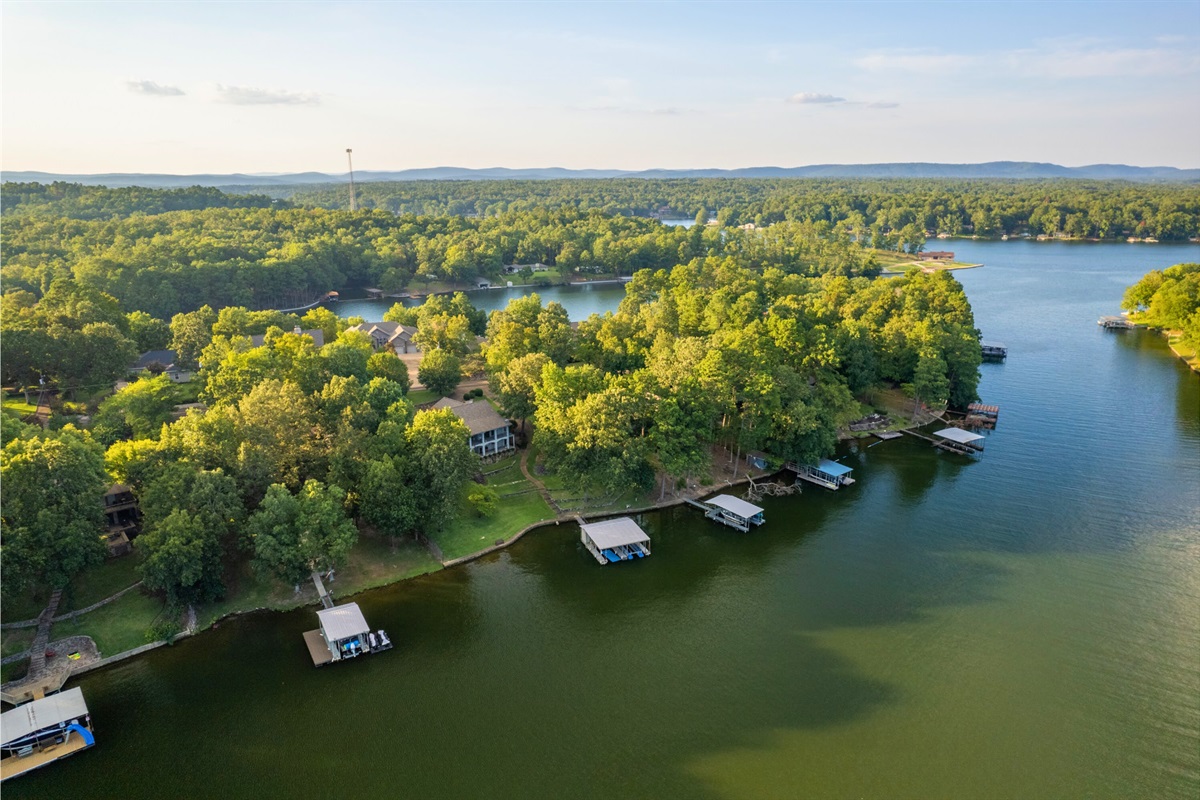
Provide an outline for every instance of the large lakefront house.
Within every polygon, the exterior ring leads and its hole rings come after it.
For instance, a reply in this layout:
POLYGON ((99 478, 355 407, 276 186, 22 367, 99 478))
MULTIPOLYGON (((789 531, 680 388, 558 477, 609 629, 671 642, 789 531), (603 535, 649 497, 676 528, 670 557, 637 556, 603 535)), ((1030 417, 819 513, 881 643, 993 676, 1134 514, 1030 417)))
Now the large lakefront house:
POLYGON ((473 452, 480 456, 485 457, 505 452, 515 448, 515 443, 508 421, 499 415, 486 400, 460 401, 449 398, 443 398, 433 405, 433 409, 448 408, 466 424, 470 432, 469 443, 473 452))
POLYGON ((384 321, 380 322, 365 322, 347 329, 366 332, 371 338, 373 346, 377 350, 385 349, 389 344, 395 354, 406 354, 410 352, 417 352, 417 347, 413 344, 412 339, 417 332, 417 328, 400 324, 396 322, 384 321))

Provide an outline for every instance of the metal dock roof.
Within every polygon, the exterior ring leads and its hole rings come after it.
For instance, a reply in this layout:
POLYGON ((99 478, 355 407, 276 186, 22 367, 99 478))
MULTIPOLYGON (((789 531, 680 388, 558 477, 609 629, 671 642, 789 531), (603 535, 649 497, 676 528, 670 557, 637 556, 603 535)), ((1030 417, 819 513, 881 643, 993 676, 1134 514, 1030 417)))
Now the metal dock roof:
POLYGON ((80 688, 74 688, 27 703, 0 715, 0 726, 3 746, 30 734, 71 720, 85 717, 89 713, 80 688))
POLYGON ((934 432, 933 436, 938 436, 962 444, 967 444, 985 438, 981 435, 972 433, 959 428, 950 427, 934 432))
POLYGON ((580 524, 583 531, 599 549, 603 549, 643 542, 650 542, 648 535, 628 516, 599 522, 580 524))
POLYGON ((749 519, 763 512, 764 509, 740 499, 729 495, 719 495, 702 502, 708 505, 721 508, 745 519, 749 519))
POLYGON ((360 609, 356 603, 348 603, 323 610, 317 612, 322 631, 329 641, 338 641, 366 633, 370 630, 360 609))

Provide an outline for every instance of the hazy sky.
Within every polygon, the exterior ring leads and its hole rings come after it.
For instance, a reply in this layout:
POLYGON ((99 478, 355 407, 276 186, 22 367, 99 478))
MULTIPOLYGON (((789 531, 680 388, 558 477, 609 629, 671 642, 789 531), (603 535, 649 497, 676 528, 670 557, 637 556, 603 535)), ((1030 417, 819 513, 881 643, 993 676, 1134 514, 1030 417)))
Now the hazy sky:
POLYGON ((1200 2, 708 3, 27 3, 4 1, 3 8, 3 169, 67 172, 343 172, 346 147, 354 148, 356 170, 376 170, 451 165, 468 167, 679 168, 913 161, 966 162, 1009 160, 1200 167, 1200 2))

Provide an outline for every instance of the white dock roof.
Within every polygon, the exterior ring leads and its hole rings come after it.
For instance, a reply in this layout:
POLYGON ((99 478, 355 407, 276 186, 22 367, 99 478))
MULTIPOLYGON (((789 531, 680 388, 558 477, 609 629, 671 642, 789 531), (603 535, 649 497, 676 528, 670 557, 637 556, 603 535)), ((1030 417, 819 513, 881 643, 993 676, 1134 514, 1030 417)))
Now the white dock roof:
POLYGON ((729 495, 719 495, 702 502, 706 504, 719 507, 745 519, 749 519, 763 512, 764 509, 740 499, 729 495))
POLYGON ((333 642, 349 638, 368 632, 369 628, 361 611, 356 603, 348 603, 318 611, 319 622, 327 640, 333 642))
POLYGON ((581 526, 584 532, 598 548, 602 549, 631 544, 650 541, 648 536, 629 516, 592 523, 583 523, 581 526))
POLYGON ((27 703, 0 715, 0 727, 3 745, 7 745, 12 742, 30 734, 75 719, 82 719, 89 713, 80 688, 74 688, 27 703))
POLYGON ((934 435, 963 444, 967 444, 984 438, 983 436, 969 432, 959 428, 951 427, 934 432, 934 435))

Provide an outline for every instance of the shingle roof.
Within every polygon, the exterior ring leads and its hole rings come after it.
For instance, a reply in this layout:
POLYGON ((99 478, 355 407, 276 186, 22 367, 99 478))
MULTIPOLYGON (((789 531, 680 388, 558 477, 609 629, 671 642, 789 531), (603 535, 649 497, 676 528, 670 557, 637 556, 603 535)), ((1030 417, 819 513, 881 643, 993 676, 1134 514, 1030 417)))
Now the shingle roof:
POLYGON ((507 427, 509 423, 495 411, 490 404, 483 400, 462 402, 448 398, 444 398, 433 405, 433 409, 449 408, 466 424, 472 435, 507 427))
POLYGON ((177 358, 176 350, 153 350, 142 354, 133 366, 133 370, 142 370, 147 368, 152 364, 158 363, 169 369, 173 367, 177 358))

